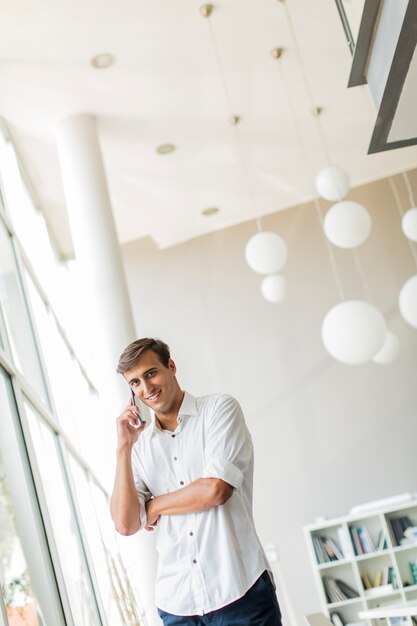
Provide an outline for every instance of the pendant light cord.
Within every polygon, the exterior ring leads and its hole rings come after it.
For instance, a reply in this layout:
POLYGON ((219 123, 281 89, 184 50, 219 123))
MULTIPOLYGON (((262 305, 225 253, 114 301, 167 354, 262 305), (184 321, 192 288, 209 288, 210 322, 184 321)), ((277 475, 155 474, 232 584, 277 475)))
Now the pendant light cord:
POLYGON ((363 291, 365 295, 366 300, 371 301, 370 294, 369 286, 364 273, 362 269, 362 267, 360 263, 358 253, 356 248, 355 247, 352 251, 353 256, 356 269, 360 277, 362 284, 363 291))
POLYGON ((322 210, 319 199, 315 197, 314 202, 317 213, 323 236, 327 249, 330 261, 330 263, 337 287, 339 294, 340 300, 343 301, 345 300, 345 296, 335 261, 334 252, 330 243, 324 233, 323 222, 323 217, 322 210))
MULTIPOLYGON (((396 185, 392 176, 391 175, 388 179, 395 201, 397 209, 399 213, 401 219, 403 218, 404 212, 398 191, 396 185)), ((417 267, 417 254, 415 249, 410 240, 406 237, 410 250, 410 251, 416 265, 417 267)))
MULTIPOLYGON (((291 35, 294 44, 294 48, 300 69, 302 73, 305 86, 309 99, 312 113, 317 108, 309 82, 300 50, 291 15, 286 2, 280 3, 283 7, 291 35)), ((325 160, 328 166, 331 164, 330 156, 321 122, 319 118, 319 113, 313 117, 315 117, 325 160)))
POLYGON ((410 208, 414 208, 416 206, 414 200, 413 192, 411 186, 407 172, 403 171, 405 172, 402 173, 407 190, 409 198, 410 208))
MULTIPOLYGON (((221 54, 211 19, 211 15, 206 18, 208 24, 210 36, 219 72, 221 77, 221 81, 227 106, 229 110, 230 120, 237 119, 234 124, 235 138, 235 143, 238 153, 243 177, 245 181, 247 192, 254 214, 258 215, 257 205, 253 191, 249 180, 249 172, 240 134, 238 129, 239 119, 236 115, 236 110, 235 110, 227 81, 221 54)), ((262 231, 260 219, 259 215, 256 219, 256 223, 258 231, 262 231)))

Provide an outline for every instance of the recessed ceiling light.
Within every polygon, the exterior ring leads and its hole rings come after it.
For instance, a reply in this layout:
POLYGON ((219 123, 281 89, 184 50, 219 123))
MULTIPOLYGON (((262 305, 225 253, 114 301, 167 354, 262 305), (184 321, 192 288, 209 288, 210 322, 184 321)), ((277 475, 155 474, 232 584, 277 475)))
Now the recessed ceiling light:
POLYGON ((169 154, 175 151, 177 147, 173 144, 166 143, 168 144, 163 144, 157 147, 156 150, 157 153, 162 155, 169 154))
POLYGON ((91 59, 90 63, 94 68, 99 69, 105 69, 111 66, 115 62, 115 58, 112 54, 108 53, 100 53, 91 59))
POLYGON ((219 212, 219 208, 215 207, 210 207, 203 210, 202 213, 205 216, 210 216, 215 214, 219 212))
POLYGON ((233 126, 237 126, 239 123, 241 119, 240 116, 236 115, 232 115, 229 119, 230 124, 233 126))

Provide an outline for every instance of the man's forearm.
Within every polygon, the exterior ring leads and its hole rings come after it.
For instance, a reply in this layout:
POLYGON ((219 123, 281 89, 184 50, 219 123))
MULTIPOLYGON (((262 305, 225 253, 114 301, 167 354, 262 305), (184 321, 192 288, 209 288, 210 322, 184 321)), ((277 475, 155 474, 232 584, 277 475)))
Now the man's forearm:
POLYGON ((213 507, 222 505, 229 499, 234 489, 227 483, 221 479, 207 478, 201 478, 191 482, 188 486, 173 492, 156 497, 148 503, 148 515, 151 520, 161 515, 177 515, 203 511, 213 507))
POLYGON ((140 529, 140 519, 141 511, 135 488, 131 464, 131 447, 117 450, 117 458, 115 482, 110 502, 110 509, 112 518, 115 524, 116 529, 120 534, 127 535, 133 534, 140 529))

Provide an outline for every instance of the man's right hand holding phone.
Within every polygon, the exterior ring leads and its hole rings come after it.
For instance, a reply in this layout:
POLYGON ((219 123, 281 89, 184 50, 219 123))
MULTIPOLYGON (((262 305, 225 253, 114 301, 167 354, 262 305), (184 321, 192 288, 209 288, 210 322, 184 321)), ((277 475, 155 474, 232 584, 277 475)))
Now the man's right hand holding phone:
POLYGON ((144 430, 146 423, 141 424, 139 418, 139 408, 133 404, 133 399, 130 405, 128 405, 117 419, 118 447, 121 448, 128 447, 132 448, 138 439, 142 431, 144 430))

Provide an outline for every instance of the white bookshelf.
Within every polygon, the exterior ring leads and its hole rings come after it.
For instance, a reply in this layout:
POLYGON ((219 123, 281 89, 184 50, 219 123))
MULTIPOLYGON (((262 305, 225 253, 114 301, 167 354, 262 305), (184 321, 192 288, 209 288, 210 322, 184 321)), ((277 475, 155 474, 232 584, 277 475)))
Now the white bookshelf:
MULTIPOLYGON (((309 525, 304 528, 311 562, 313 569, 323 611, 329 618, 337 611, 344 625, 364 620, 368 626, 374 626, 390 623, 376 619, 360 620, 359 612, 383 606, 417 604, 417 585, 408 564, 413 561, 417 562, 417 542, 398 546, 391 521, 402 517, 408 517, 413 526, 417 526, 417 499, 401 505, 374 510, 362 514, 330 519, 318 524, 309 525), (358 597, 331 602, 322 579, 328 577, 341 581, 358 593, 358 597), (332 540, 340 550, 339 559, 321 563, 324 552, 317 548, 317 541, 319 537, 332 540), (391 572, 389 584, 374 586, 376 579, 384 572, 387 577, 387 572, 391 572), (373 551, 366 551, 363 547, 371 548, 363 538, 363 532, 370 538, 374 548, 380 539, 380 548, 373 551), (352 533, 360 533, 357 529, 361 529, 359 543, 356 534, 356 546, 352 533), (370 590, 365 589, 365 580, 373 586, 370 590), (385 541, 385 546, 382 550, 381 531, 385 541), (360 545, 364 553, 360 554, 360 545)), ((391 622, 407 626, 415 626, 410 617, 405 617, 391 622)), ((321 546, 323 541, 319 539, 321 546)))

